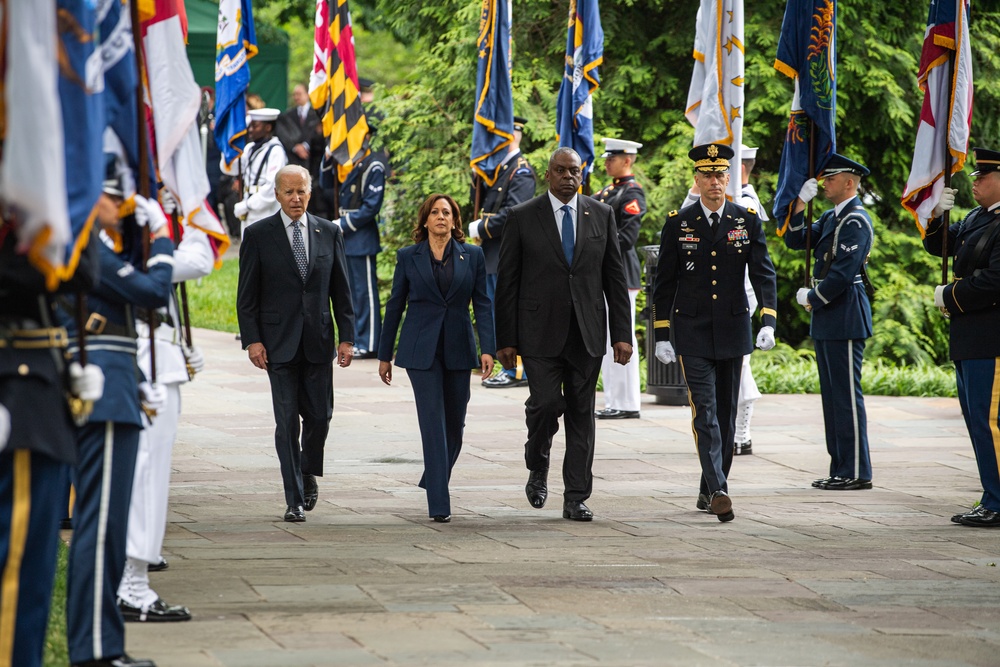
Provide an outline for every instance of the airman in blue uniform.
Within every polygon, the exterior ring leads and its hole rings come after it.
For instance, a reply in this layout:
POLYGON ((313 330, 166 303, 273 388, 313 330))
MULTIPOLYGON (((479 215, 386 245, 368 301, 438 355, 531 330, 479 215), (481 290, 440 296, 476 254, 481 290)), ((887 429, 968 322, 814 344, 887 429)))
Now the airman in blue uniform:
MULTIPOLYGON (((1000 168, 1000 152, 982 148, 974 148, 977 170, 973 174, 973 195, 978 205, 962 221, 947 228, 947 253, 954 256, 953 281, 935 289, 935 304, 950 317, 950 355, 955 364, 959 398, 977 461, 983 492, 979 503, 971 510, 951 517, 953 522, 975 527, 1000 527, 1000 435, 1000 380, 1000 304, 1000 168)), ((924 238, 924 246, 932 254, 941 256, 945 237, 942 215, 954 205, 955 190, 946 189, 933 213, 924 238)))
MULTIPOLYGON (((865 405, 861 382, 863 357, 866 341, 872 334, 872 319, 865 267, 873 242, 872 222, 857 194, 861 178, 869 174, 869 168, 835 153, 820 175, 826 197, 835 205, 811 225, 811 242, 815 258, 813 269, 813 287, 798 289, 797 302, 811 313, 810 334, 814 341, 820 383, 827 447, 831 460, 828 477, 813 481, 812 487, 827 490, 872 489, 872 467, 870 458, 865 405)), ((784 241, 789 249, 806 249, 806 232, 803 211, 818 190, 817 179, 810 179, 802 186, 784 241)))

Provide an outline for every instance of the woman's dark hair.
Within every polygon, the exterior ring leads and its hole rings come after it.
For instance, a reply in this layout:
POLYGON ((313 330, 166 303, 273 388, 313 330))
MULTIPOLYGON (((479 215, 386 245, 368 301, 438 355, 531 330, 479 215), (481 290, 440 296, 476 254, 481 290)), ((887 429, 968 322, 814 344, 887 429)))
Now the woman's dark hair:
POLYGON ((451 209, 453 218, 454 226, 452 230, 452 237, 455 241, 464 242, 465 238, 463 228, 460 209, 456 201, 450 196, 446 194, 435 193, 431 195, 424 201, 419 210, 417 219, 412 233, 412 237, 415 242, 422 242, 428 238, 428 232, 425 226, 435 203, 441 199, 446 200, 451 209))

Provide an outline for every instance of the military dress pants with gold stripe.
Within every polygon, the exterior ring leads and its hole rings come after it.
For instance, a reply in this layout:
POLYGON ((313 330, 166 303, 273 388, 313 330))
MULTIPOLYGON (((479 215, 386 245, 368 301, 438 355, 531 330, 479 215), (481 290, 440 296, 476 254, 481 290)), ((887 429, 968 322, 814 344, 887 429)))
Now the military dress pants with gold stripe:
POLYGON ((955 360, 958 395, 975 454, 983 490, 981 502, 986 509, 1000 512, 1000 414, 1000 358, 990 359, 955 360))
POLYGON ((699 492, 707 496, 719 490, 728 492, 728 476, 731 469, 733 457, 736 413, 743 357, 724 359, 711 359, 681 354, 678 358, 688 389, 689 401, 692 412, 692 427, 697 451, 702 470, 699 492))
POLYGON ((65 509, 61 494, 52 492, 63 484, 66 466, 44 455, 25 450, 8 450, 0 454, 0 578, 0 667, 37 667, 41 664, 55 570, 59 524, 65 509))

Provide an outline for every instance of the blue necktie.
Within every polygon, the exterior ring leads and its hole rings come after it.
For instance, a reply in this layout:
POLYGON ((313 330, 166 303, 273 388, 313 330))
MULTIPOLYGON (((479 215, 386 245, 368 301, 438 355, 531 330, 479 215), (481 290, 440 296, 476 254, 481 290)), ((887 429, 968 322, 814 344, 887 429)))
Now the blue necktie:
POLYGON ((563 212, 562 225, 562 246, 567 263, 571 265, 573 261, 575 240, 571 207, 564 205, 559 209, 563 212))

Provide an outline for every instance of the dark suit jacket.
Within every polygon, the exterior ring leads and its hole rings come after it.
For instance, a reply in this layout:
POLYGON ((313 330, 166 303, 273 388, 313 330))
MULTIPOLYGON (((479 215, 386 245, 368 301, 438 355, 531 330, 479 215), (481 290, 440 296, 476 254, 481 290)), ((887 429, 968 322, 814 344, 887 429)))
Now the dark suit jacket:
POLYGON ((317 126, 322 122, 317 110, 310 108, 306 115, 305 122, 301 121, 298 112, 298 107, 294 106, 288 109, 279 116, 274 132, 281 142, 285 150, 289 164, 301 166, 309 170, 313 177, 317 177, 320 162, 324 153, 325 143, 322 133, 317 130, 317 126), (304 142, 309 145, 310 155, 308 159, 304 160, 298 157, 293 151, 293 147, 304 142))
POLYGON ((495 357, 495 341, 491 304, 486 292, 486 271, 484 254, 480 247, 451 241, 454 266, 453 280, 447 295, 442 295, 433 274, 429 243, 425 241, 398 250, 391 295, 386 305, 378 356, 381 361, 391 361, 397 331, 405 308, 406 316, 397 345, 396 366, 424 370, 431 367, 439 342, 443 336, 444 364, 448 370, 469 369, 480 366, 469 308, 470 301, 473 305, 481 352, 495 357))
POLYGON ((330 308, 332 303, 340 342, 354 341, 355 321, 342 232, 339 227, 324 219, 307 214, 308 226, 302 233, 308 234, 308 271, 305 285, 301 279, 280 213, 259 221, 247 227, 240 249, 240 266, 237 301, 237 310, 242 342, 245 350, 251 343, 263 343, 270 363, 284 363, 292 360, 302 342, 307 360, 312 363, 325 363, 334 360, 336 346, 330 308))
POLYGON ((572 267, 566 263, 548 192, 510 209, 504 231, 499 263, 495 303, 497 348, 516 347, 520 356, 555 357, 561 353, 566 342, 571 316, 574 312, 588 353, 596 358, 604 355, 609 324, 612 343, 632 341, 630 305, 613 212, 610 207, 586 196, 578 196, 577 227, 572 267))
POLYGON ((751 315, 745 289, 745 277, 748 271, 760 307, 763 326, 776 327, 776 275, 768 253, 762 222, 758 214, 727 200, 717 227, 714 231, 699 202, 670 213, 662 230, 653 297, 654 335, 657 342, 670 340, 672 330, 677 354, 714 359, 727 359, 744 356, 753 350, 751 315))

